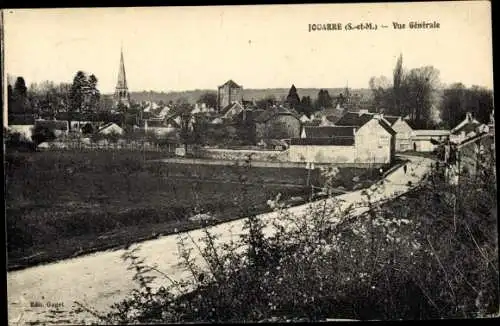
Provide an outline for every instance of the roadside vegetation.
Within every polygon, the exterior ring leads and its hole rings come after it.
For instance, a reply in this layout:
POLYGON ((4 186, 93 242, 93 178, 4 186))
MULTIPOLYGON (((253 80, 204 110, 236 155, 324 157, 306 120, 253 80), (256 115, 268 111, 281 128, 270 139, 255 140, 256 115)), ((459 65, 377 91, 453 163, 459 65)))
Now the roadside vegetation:
MULTIPOLYGON (((118 324, 127 323, 307 321, 325 320, 329 318, 367 319, 424 319, 485 317, 499 314, 498 285, 499 273, 497 232, 495 164, 490 160, 490 166, 481 170, 477 176, 461 175, 459 185, 449 185, 441 168, 434 169, 416 189, 388 203, 370 203, 371 190, 363 192, 370 210, 361 216, 353 214, 354 207, 340 210, 341 204, 332 199, 325 200, 322 205, 311 206, 306 215, 291 215, 278 198, 269 204, 278 212, 273 234, 266 236, 269 226, 254 216, 245 221, 246 234, 229 243, 218 243, 218 235, 204 228, 205 236, 201 244, 196 243, 186 234, 179 234, 179 259, 192 277, 176 282, 153 266, 147 266, 136 248, 130 250, 122 257, 137 274, 134 278, 139 287, 128 298, 116 303, 106 315, 78 303, 78 311, 86 310, 96 316, 100 323, 118 324)), ((338 170, 329 170, 327 177, 334 178, 338 170)), ((246 206, 241 205, 241 214, 247 214, 246 206)))

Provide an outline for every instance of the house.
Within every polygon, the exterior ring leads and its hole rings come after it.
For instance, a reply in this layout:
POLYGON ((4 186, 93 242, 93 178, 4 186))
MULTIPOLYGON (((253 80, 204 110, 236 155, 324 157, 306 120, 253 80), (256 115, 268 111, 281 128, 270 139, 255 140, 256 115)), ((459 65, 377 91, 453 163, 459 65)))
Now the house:
POLYGON ((413 131, 412 127, 408 123, 408 122, 401 117, 397 116, 393 116, 383 115, 383 117, 396 133, 396 143, 395 148, 397 152, 402 152, 407 151, 412 149, 412 139, 413 131))
POLYGON ((162 120, 144 120, 144 130, 147 134, 147 132, 151 132, 157 136, 162 136, 166 135, 173 134, 177 131, 178 128, 177 128, 171 124, 166 123, 162 120))
POLYGON ((361 110, 357 112, 348 111, 341 117, 335 123, 336 126, 353 126, 360 127, 370 120, 374 117, 374 113, 367 112, 369 111, 367 110, 361 110))
POLYGON ((218 125, 223 123, 223 122, 222 118, 218 117, 215 118, 209 122, 212 124, 218 125))
POLYGON ((254 118, 256 135, 257 139, 281 139, 296 138, 300 137, 301 129, 301 125, 300 119, 296 113, 289 109, 287 109, 281 106, 277 106, 264 111, 254 118))
POLYGON ((102 125, 98 130, 97 133, 105 135, 107 135, 115 133, 121 135, 124 133, 124 130, 118 125, 112 122, 102 125))
POLYGON ((268 149, 280 151, 286 150, 289 146, 288 143, 282 140, 272 139, 268 139, 270 140, 262 141, 258 144, 261 145, 268 149))
POLYGON ((356 127, 344 126, 304 126, 301 134, 301 138, 331 138, 350 137, 350 138, 354 137, 356 127))
POLYGON ((31 114, 27 115, 21 114, 8 114, 8 121, 7 130, 13 133, 17 133, 21 134, 21 137, 27 140, 31 141, 31 137, 32 137, 35 124, 35 119, 31 114))
POLYGON ((387 122, 379 115, 368 115, 356 113, 345 118, 341 123, 350 124, 345 126, 311 127, 305 127, 302 135, 306 138, 295 138, 291 139, 289 151, 289 159, 293 162, 332 163, 382 164, 390 163, 394 159, 395 147, 395 137, 396 133, 387 122))
POLYGON ((242 103, 243 99, 243 87, 239 85, 232 80, 228 80, 227 82, 222 85, 218 87, 217 101, 218 105, 218 110, 220 110, 235 102, 242 103))
POLYGON ((456 144, 462 143, 464 141, 469 138, 471 138, 478 134, 488 132, 488 126, 484 125, 474 118, 473 118, 471 113, 467 111, 465 119, 450 131, 450 141, 456 144))
POLYGON ((68 121, 56 120, 41 120, 41 119, 35 121, 35 128, 39 127, 43 127, 53 131, 55 136, 58 137, 65 135, 67 135, 69 131, 69 126, 68 121))
POLYGON ((56 119, 62 121, 69 121, 69 127, 72 132, 82 132, 82 128, 89 123, 93 128, 97 128, 99 123, 96 121, 97 117, 91 113, 83 112, 72 112, 70 116, 67 112, 61 112, 56 115, 56 119))
POLYGON ((412 150, 420 152, 431 152, 435 150, 440 144, 444 142, 450 138, 450 131, 446 130, 420 130, 418 129, 413 131, 411 139, 412 145, 412 150))
POLYGON ((311 121, 319 121, 318 125, 323 126, 334 126, 339 119, 344 115, 344 109, 343 109, 339 106, 335 107, 337 108, 333 108, 323 109, 319 111, 314 113, 311 117, 311 121))
POLYGON ((303 114, 300 118, 299 121, 300 119, 301 123, 303 123, 310 122, 311 120, 307 115, 303 114))
POLYGON ((230 120, 237 115, 245 110, 244 106, 238 102, 234 102, 224 107, 220 112, 221 116, 222 114, 222 119, 226 120, 230 120))

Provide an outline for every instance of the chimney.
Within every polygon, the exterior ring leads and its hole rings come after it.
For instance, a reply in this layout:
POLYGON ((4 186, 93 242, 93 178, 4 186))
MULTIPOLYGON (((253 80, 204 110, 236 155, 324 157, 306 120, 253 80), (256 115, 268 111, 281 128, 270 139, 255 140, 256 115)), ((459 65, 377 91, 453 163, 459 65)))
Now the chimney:
POLYGON ((467 112, 466 115, 466 120, 470 121, 474 120, 472 118, 472 114, 469 112, 467 112))

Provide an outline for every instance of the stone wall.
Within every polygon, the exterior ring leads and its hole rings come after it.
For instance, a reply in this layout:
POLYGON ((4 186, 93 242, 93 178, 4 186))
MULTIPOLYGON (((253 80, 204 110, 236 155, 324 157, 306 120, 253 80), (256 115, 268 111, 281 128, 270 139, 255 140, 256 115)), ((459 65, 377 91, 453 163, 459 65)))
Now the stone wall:
POLYGON ((287 162, 289 161, 288 156, 288 151, 271 151, 249 150, 242 150, 220 149, 207 149, 206 148, 197 150, 195 156, 199 158, 203 158, 219 160, 242 161, 247 159, 250 154, 253 161, 287 162))
POLYGON ((289 151, 289 160, 292 162, 303 162, 326 163, 354 163, 356 158, 356 150, 355 146, 343 146, 321 145, 291 145, 289 151))

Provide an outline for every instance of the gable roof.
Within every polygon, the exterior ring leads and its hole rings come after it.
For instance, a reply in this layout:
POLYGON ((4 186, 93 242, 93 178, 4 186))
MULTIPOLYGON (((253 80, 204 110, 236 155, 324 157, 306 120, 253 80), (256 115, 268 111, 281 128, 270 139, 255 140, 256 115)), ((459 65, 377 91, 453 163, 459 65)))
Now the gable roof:
POLYGON ((35 126, 40 126, 45 127, 49 129, 52 129, 66 131, 69 129, 67 121, 55 120, 36 120, 35 122, 35 126))
POLYGON ((474 118, 473 119, 471 113, 466 113, 466 118, 450 131, 452 132, 450 133, 455 134, 463 131, 467 133, 471 131, 474 131, 481 123, 474 118))
POLYGON ((264 112, 256 117, 255 120, 258 123, 263 123, 279 115, 290 115, 300 121, 300 117, 293 111, 284 107, 280 106, 278 107, 274 107, 267 110, 264 110, 264 112))
POLYGON ((316 127, 320 125, 321 124, 321 120, 319 120, 315 119, 310 121, 304 122, 303 121, 303 126, 316 126, 316 127))
POLYGON ((150 119, 152 120, 144 120, 147 121, 147 125, 148 127, 159 128, 166 128, 166 126, 164 122, 164 120, 154 120, 150 119))
POLYGON ((102 132, 101 131, 110 127, 114 125, 120 128, 121 130, 121 127, 115 123, 114 122, 110 122, 105 124, 100 127, 99 126, 98 132, 102 132))
POLYGON ((291 141, 291 145, 319 145, 346 146, 353 146, 355 142, 354 137, 336 137, 334 138, 292 138, 291 141))
POLYGON ((8 125, 33 125, 35 124, 35 120, 32 114, 9 114, 8 117, 8 125))
POLYGON ((229 86, 231 88, 241 88, 243 87, 239 85, 232 80, 231 79, 229 80, 225 83, 222 85, 218 87, 222 88, 221 87, 229 86))
POLYGON ((235 115, 237 115, 244 110, 245 110, 243 106, 238 102, 235 102, 223 108, 222 112, 223 118, 230 118, 235 115), (233 115, 229 114, 232 110, 236 110, 236 111, 233 115))
POLYGON ((378 119, 379 126, 380 124, 386 131, 392 135, 396 135, 397 133, 383 118, 382 119, 378 119))
POLYGON ((388 121, 391 126, 394 125, 395 122, 400 118, 399 116, 395 116, 383 115, 383 118, 388 121))
POLYGON ((349 126, 325 126, 323 127, 307 126, 304 127, 306 138, 331 138, 335 137, 339 138, 346 137, 354 137, 354 128, 349 126))
POLYGON ((335 124, 338 126, 350 126, 361 127, 373 118, 373 114, 368 113, 348 112, 347 111, 335 124))

